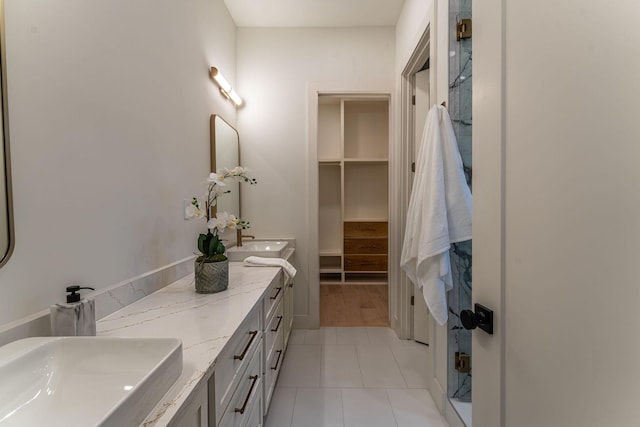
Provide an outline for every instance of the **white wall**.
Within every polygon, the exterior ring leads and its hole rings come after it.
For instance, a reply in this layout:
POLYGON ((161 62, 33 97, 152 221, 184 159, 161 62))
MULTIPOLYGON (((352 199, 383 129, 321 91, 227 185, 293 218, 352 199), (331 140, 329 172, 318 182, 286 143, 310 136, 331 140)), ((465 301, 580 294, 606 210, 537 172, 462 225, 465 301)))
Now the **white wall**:
POLYGON ((298 268, 299 274, 296 280, 295 309, 298 325, 317 325, 317 297, 310 293, 310 286, 317 286, 317 277, 309 277, 308 245, 311 227, 317 226, 308 222, 309 193, 308 188, 308 86, 356 88, 371 81, 371 87, 393 87, 394 43, 394 28, 330 28, 285 29, 239 28, 237 36, 238 52, 238 91, 246 100, 246 105, 238 114, 238 126, 240 134, 243 163, 250 168, 259 184, 243 192, 242 201, 243 217, 251 222, 253 234, 260 237, 295 237, 297 246, 294 262, 298 268))
POLYGON ((191 255, 195 248, 195 237, 204 224, 182 220, 182 199, 202 190, 200 185, 209 170, 209 114, 218 113, 234 124, 236 111, 217 93, 208 75, 208 67, 216 64, 233 82, 235 73, 235 27, 222 0, 192 0, 187 7, 180 2, 149 0, 100 0, 88 2, 81 0, 6 0, 6 28, 8 81, 16 240, 15 251, 7 265, 0 270, 0 326, 63 300, 64 286, 74 281, 100 289, 191 255))

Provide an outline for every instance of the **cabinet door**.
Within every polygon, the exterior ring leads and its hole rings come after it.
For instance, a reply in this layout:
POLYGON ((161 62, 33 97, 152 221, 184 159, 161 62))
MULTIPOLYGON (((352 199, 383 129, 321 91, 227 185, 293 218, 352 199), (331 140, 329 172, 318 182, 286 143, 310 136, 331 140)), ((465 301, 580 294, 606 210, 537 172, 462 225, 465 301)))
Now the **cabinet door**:
POLYGON ((196 393, 194 399, 188 404, 184 408, 176 417, 171 424, 172 427, 208 427, 208 400, 206 383, 204 383, 196 393))

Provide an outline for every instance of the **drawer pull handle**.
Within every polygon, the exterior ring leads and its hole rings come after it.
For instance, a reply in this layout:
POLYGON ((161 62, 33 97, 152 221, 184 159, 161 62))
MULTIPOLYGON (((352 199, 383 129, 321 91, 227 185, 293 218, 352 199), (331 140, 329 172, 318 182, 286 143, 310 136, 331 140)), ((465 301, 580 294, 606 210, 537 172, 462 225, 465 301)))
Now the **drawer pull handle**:
POLYGON ((251 337, 241 355, 234 355, 234 360, 243 360, 247 352, 256 336, 258 331, 251 331, 247 334, 251 335, 251 337))
POLYGON ((276 291, 275 295, 270 297, 271 300, 275 300, 278 296, 280 292, 282 289, 282 287, 276 287, 277 291, 276 291))
POLYGON ((272 332, 277 332, 281 323, 283 319, 283 316, 277 316, 278 320, 279 319, 275 328, 271 329, 272 332))
POLYGON ((275 366, 271 367, 272 370, 277 370, 281 357, 283 351, 281 350, 276 351, 278 354, 275 366))
POLYGON ((244 414, 245 411, 249 400, 254 388, 256 383, 258 379, 258 375, 253 375, 255 376, 249 376, 249 379, 252 380, 252 384, 246 397, 243 404, 242 408, 235 408, 234 411, 236 413, 244 414))

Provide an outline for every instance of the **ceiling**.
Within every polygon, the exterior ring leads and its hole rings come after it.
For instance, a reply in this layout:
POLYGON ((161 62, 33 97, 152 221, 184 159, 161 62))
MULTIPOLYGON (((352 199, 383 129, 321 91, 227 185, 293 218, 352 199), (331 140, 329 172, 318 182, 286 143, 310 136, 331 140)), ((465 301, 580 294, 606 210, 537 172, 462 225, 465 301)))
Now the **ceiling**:
POLYGON ((365 26, 395 26, 405 0, 225 0, 227 7, 237 26, 242 27, 342 27, 365 26))

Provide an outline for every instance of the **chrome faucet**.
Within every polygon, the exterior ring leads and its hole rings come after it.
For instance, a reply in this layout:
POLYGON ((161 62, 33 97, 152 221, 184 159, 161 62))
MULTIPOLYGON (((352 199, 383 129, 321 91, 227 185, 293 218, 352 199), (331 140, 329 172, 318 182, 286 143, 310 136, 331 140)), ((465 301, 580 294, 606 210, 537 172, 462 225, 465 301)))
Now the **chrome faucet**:
POLYGON ((243 235, 242 233, 242 229, 237 229, 236 232, 237 230, 236 238, 237 236, 236 246, 238 247, 242 247, 242 241, 244 238, 248 238, 255 239, 255 236, 251 235, 243 235))

